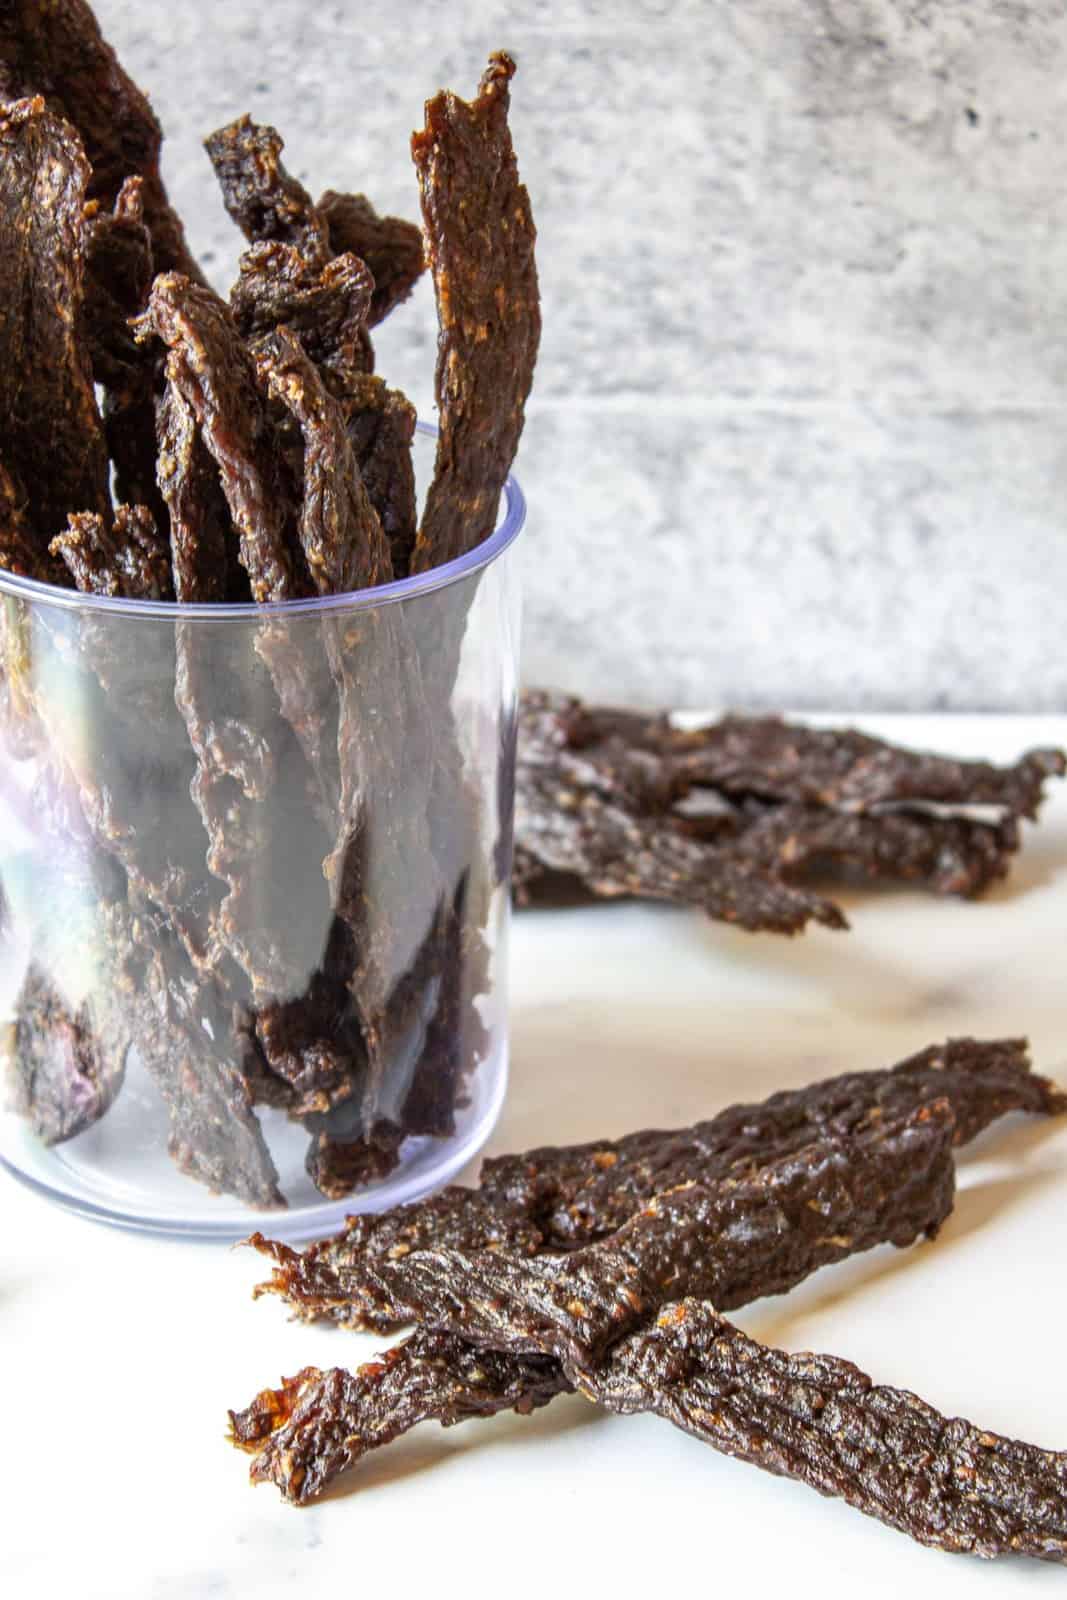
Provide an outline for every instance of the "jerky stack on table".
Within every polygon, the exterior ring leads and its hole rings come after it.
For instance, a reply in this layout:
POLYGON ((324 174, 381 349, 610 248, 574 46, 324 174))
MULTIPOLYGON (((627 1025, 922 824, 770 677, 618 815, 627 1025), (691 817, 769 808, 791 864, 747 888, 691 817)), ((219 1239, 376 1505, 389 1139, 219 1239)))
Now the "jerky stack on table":
POLYGON ((71 1138, 105 1114, 121 1089, 132 1042, 168 1109, 170 1152, 184 1172, 255 1207, 285 1203, 256 1108, 280 1110, 307 1129, 307 1170, 321 1193, 337 1199, 389 1173, 410 1137, 449 1138, 489 1041, 477 1000, 489 990, 494 825, 461 750, 452 701, 477 575, 445 594, 423 630, 404 606, 290 614, 277 604, 354 593, 426 572, 471 551, 491 534, 522 427, 540 333, 533 221, 507 128, 513 61, 495 54, 473 101, 437 94, 411 144, 425 227, 379 214, 365 195, 326 191, 318 202, 285 170, 279 133, 243 116, 206 140, 227 209, 249 242, 228 300, 210 288, 188 250, 159 174, 161 128, 81 0, 43 7, 18 0, 0 18, 0 246, 6 306, 0 380, 0 565, 16 575, 110 599, 249 607, 247 619, 215 627, 178 609, 171 620, 6 603, 0 684, 6 749, 36 763, 31 822, 56 907, 92 905, 75 923, 92 971, 28 904, 10 908, 11 933, 32 951, 14 1027, 9 1099, 45 1143, 71 1138), (428 265, 439 310, 437 463, 421 519, 414 490, 414 407, 376 372, 371 330, 405 300, 428 265))
POLYGON ((820 1266, 888 1241, 900 1247, 937 1232, 953 1201, 953 1150, 1007 1113, 1063 1114, 1067 1097, 1030 1071, 1024 1042, 956 1040, 881 1072, 853 1074, 728 1111, 691 1129, 561 1149, 547 1148, 485 1164, 481 1185, 374 1218, 352 1218, 343 1234, 300 1253, 254 1238, 277 1265, 269 1290, 284 1296, 298 1315, 378 1328, 415 1320, 418 1332, 357 1371, 307 1369, 230 1415, 233 1442, 253 1455, 252 1480, 271 1481, 295 1504, 309 1501, 349 1466, 426 1419, 449 1424, 510 1409, 525 1415, 573 1388, 611 1411, 655 1413, 722 1450, 836 1496, 928 1546, 989 1557, 1013 1553, 1067 1562, 1067 1458, 944 1418, 912 1394, 875 1385, 851 1364, 829 1356, 788 1356, 745 1336, 720 1314, 761 1295, 783 1292, 820 1266))

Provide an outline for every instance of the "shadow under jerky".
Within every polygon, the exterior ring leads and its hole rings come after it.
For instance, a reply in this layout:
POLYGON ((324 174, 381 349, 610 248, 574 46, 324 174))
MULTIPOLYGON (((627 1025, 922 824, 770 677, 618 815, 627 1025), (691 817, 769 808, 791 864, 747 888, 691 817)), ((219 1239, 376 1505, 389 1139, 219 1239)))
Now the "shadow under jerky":
MULTIPOLYGON (((554 1373, 544 1356, 572 1355, 576 1332, 581 1353, 622 1338, 666 1301, 698 1283, 721 1304, 735 1306, 787 1289, 825 1264, 889 1241, 903 1247, 936 1230, 952 1208, 952 1113, 939 1101, 906 1121, 805 1148, 768 1165, 753 1177, 686 1189, 656 1198, 619 1233, 581 1256, 523 1264, 505 1253, 486 1252, 475 1271, 456 1275, 457 1302, 450 1309, 435 1300, 427 1326, 390 1354, 350 1376, 308 1370, 276 1391, 264 1391, 243 1413, 231 1413, 232 1439, 254 1453, 253 1481, 274 1481, 288 1499, 304 1502, 362 1455, 426 1419, 447 1423, 515 1407, 527 1413, 573 1385, 562 1365, 554 1373), (435 1314, 478 1320, 477 1345, 465 1339, 443 1340, 432 1325, 435 1314), (498 1301, 498 1282, 473 1285, 483 1266, 494 1275, 514 1269, 525 1279, 526 1291, 498 1301), (559 1275, 548 1295, 534 1279, 540 1266, 559 1275), (506 1363, 493 1346, 500 1337, 517 1345, 506 1363)), ((448 1252, 398 1253, 390 1271, 440 1262, 448 1252)))

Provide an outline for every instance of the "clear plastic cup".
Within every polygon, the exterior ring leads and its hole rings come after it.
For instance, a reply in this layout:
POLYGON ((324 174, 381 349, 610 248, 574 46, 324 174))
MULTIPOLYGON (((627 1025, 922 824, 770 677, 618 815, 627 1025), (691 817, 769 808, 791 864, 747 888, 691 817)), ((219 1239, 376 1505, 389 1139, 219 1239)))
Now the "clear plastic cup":
MULTIPOLYGON (((45 1196, 100 1220, 165 1233, 236 1238, 257 1225, 294 1239, 327 1229, 347 1213, 396 1205, 449 1180, 486 1139, 501 1108, 507 1077, 506 969, 519 616, 512 548, 526 513, 519 485, 509 479, 496 534, 468 556, 423 576, 358 594, 272 606, 182 606, 100 599, 0 574, 0 1013, 5 1108, 0 1119, 0 1161, 45 1196)), ((419 429, 415 469, 424 480, 433 458, 433 434, 419 429)))

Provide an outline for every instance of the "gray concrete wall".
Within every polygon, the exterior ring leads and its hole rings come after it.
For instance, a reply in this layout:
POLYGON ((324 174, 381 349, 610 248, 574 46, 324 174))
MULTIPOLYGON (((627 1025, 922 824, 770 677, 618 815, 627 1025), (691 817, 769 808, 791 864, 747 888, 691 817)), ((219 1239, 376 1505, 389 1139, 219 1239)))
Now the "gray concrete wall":
MULTIPOLYGON (((166 176, 211 274, 225 287, 240 248, 215 192, 199 137, 243 109, 283 131, 292 168, 313 187, 364 188, 382 208, 418 215, 406 139, 436 87, 473 91, 488 50, 506 45, 521 63, 513 91, 515 141, 538 219, 546 337, 518 471, 528 493, 526 677, 644 703, 1063 709, 1067 704, 1067 11, 1056 0, 554 0, 550 3, 400 0, 391 7, 340 0, 97 0, 103 27, 155 101, 168 133, 166 176)), ((435 325, 426 284, 379 337, 379 368, 431 415, 435 325)))

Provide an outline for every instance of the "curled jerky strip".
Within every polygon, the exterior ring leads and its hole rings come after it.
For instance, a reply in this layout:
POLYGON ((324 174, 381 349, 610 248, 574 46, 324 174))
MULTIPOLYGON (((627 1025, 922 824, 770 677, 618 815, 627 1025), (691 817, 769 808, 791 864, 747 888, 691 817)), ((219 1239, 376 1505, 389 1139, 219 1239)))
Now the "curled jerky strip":
POLYGON ((1067 1563, 1067 1453, 1041 1449, 944 1416, 909 1391, 877 1385, 853 1364, 830 1355, 792 1354, 766 1347, 735 1328, 709 1303, 686 1299, 664 1308, 654 1325, 623 1340, 602 1367, 575 1374, 583 1394, 614 1412, 656 1414, 719 1450, 839 1499, 929 1547, 988 1558, 1014 1554, 1067 1563))
MULTIPOLYGON (((544 1358, 570 1354, 576 1317, 582 1354, 588 1354, 591 1307, 577 1296, 596 1297, 602 1307, 601 1342, 617 1341, 672 1295, 669 1284, 700 1284, 734 1307, 790 1287, 824 1264, 890 1241, 903 1247, 936 1230, 953 1206, 952 1113, 938 1103, 902 1125, 796 1152, 751 1178, 661 1196, 598 1251, 602 1271, 585 1273, 559 1304, 533 1293, 529 1306, 459 1272, 454 1307, 434 1306, 431 1315, 472 1316, 489 1340, 443 1339, 431 1323, 386 1357, 349 1377, 309 1370, 276 1391, 263 1391, 245 1412, 230 1414, 233 1441, 254 1452, 253 1481, 274 1481, 288 1499, 305 1501, 359 1457, 424 1419, 447 1422, 515 1407, 529 1410, 573 1386, 565 1365, 550 1366, 544 1358), (533 1341, 547 1349, 523 1349, 515 1319, 531 1309, 533 1341), (493 1347, 502 1337, 515 1345, 507 1362, 493 1347), (657 1244, 671 1247, 659 1269, 654 1262, 657 1244), (458 1302, 469 1290, 474 1298, 461 1312, 458 1302)), ((496 1270, 515 1258, 485 1254, 496 1270)), ((576 1256, 555 1264, 573 1273, 576 1256)), ((399 1257, 397 1269, 421 1256, 399 1257)))
POLYGON ((368 328, 376 326, 399 304, 408 298, 425 267, 421 230, 416 225, 395 217, 381 217, 366 196, 327 190, 319 197, 316 209, 327 225, 330 247, 337 256, 350 252, 364 261, 373 276, 374 291, 367 321, 368 328))
POLYGON ((64 560, 78 588, 84 592, 103 596, 158 600, 173 599, 168 542, 159 534, 151 512, 145 506, 118 506, 110 529, 97 513, 72 514, 67 529, 51 541, 50 552, 64 560))
POLYGON ((412 140, 440 327, 436 379, 439 431, 436 462, 412 564, 416 573, 444 563, 477 546, 495 530, 499 497, 518 446, 540 338, 540 316, 534 246, 536 236, 527 192, 519 180, 508 124, 509 84, 516 65, 505 53, 492 56, 475 101, 468 103, 451 93, 440 93, 426 104, 426 125, 412 140))
MULTIPOLYGON (((86 254, 84 207, 89 171, 76 131, 35 98, 0 106, 0 297, 5 311, 0 322, 0 422, 5 464, 14 481, 31 496, 25 523, 44 544, 62 529, 70 512, 91 511, 110 516, 107 453, 87 348, 81 336, 86 254)), ((42 549, 37 576, 56 575, 42 549)))
POLYGON ((746 1175, 819 1139, 845 1137, 910 1115, 934 1099, 946 1099, 954 1115, 957 1144, 968 1143, 995 1120, 1014 1111, 1050 1116, 1067 1110, 1067 1099, 1046 1079, 1030 1072, 1025 1042, 960 1039, 925 1050, 887 1070, 844 1074, 801 1089, 778 1092, 762 1103, 735 1105, 688 1129, 640 1131, 622 1139, 539 1149, 485 1161, 477 1190, 453 1186, 425 1200, 378 1214, 351 1217, 340 1234, 299 1251, 254 1235, 252 1242, 276 1263, 272 1278, 256 1292, 280 1294, 296 1316, 385 1331, 406 1320, 401 1306, 383 1303, 377 1264, 424 1249, 505 1250, 514 1255, 570 1251, 613 1234, 656 1194, 689 1183, 709 1184, 722 1178, 746 1175))

